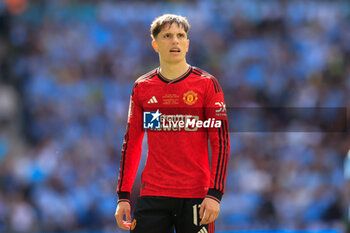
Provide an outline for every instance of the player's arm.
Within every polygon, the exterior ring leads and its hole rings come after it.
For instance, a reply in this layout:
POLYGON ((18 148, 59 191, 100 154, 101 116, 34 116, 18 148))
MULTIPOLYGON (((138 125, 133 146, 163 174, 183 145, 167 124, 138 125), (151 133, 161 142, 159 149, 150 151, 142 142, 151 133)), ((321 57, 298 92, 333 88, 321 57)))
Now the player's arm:
POLYGON ((200 212, 200 216, 202 219, 201 224, 207 224, 214 221, 218 217, 221 199, 225 189, 225 181, 230 149, 229 134, 228 123, 224 98, 222 89, 216 79, 212 77, 208 85, 205 108, 207 118, 214 118, 221 121, 221 127, 217 129, 209 129, 209 139, 212 151, 211 164, 210 186, 206 196, 201 206, 200 212))
POLYGON ((142 107, 139 103, 138 98, 138 88, 137 82, 134 87, 131 95, 129 109, 127 126, 122 149, 122 154, 119 174, 117 192, 119 197, 118 204, 115 214, 115 217, 120 228, 127 230, 130 228, 130 206, 129 202, 131 191, 137 172, 141 156, 142 142, 144 134, 144 130, 142 128, 142 116, 143 112, 142 107), (126 217, 126 221, 124 221, 124 216, 126 217))

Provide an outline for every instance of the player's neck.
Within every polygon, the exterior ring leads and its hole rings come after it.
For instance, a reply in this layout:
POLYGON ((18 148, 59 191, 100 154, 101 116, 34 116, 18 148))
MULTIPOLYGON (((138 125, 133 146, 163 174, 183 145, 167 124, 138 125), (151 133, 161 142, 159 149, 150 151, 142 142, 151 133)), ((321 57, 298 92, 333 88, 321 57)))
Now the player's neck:
POLYGON ((163 76, 168 79, 171 80, 175 79, 179 77, 187 71, 189 67, 189 64, 186 63, 186 60, 183 62, 175 64, 160 64, 160 72, 162 75, 163 76))

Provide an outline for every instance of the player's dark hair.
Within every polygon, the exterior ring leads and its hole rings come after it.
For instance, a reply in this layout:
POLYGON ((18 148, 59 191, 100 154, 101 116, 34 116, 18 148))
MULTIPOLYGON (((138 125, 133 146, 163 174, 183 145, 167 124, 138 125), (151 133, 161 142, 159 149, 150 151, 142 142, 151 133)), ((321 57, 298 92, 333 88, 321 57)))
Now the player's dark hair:
POLYGON ((182 16, 173 14, 165 14, 163 15, 158 17, 152 22, 150 30, 152 39, 155 39, 162 29, 167 25, 171 26, 175 22, 178 26, 183 28, 186 33, 187 34, 189 30, 190 26, 186 18, 182 16))

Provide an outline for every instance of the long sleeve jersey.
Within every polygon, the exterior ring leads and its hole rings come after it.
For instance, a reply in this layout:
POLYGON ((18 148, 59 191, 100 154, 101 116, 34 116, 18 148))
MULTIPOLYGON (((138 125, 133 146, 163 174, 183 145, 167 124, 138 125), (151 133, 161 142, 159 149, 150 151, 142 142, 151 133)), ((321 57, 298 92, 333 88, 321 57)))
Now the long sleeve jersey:
POLYGON ((174 80, 169 80, 162 76, 158 68, 140 77, 135 83, 131 94, 127 127, 123 144, 117 191, 120 199, 129 199, 131 191, 140 161, 143 136, 147 132, 148 153, 145 167, 142 173, 140 196, 160 196, 186 198, 199 198, 210 197, 220 202, 225 189, 225 182, 230 146, 227 118, 223 92, 215 77, 198 68, 190 66, 186 73, 174 80), (144 129, 148 126, 145 124, 146 116, 153 113, 151 121, 158 120, 158 129, 144 129), (175 121, 181 119, 190 121, 189 128, 175 121), (203 124, 194 125, 193 119, 211 120, 203 124), (211 148, 211 158, 209 158, 208 137, 211 148), (201 127, 209 124, 209 128, 201 127))

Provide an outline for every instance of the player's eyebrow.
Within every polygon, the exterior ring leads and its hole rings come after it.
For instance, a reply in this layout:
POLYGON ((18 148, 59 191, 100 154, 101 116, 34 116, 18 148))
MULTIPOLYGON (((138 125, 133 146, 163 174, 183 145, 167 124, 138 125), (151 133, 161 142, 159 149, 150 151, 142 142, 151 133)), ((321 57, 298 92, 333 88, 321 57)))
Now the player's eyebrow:
POLYGON ((183 32, 174 32, 176 33, 170 32, 165 32, 164 35, 175 35, 173 34, 180 35, 185 35, 185 33, 183 32))

